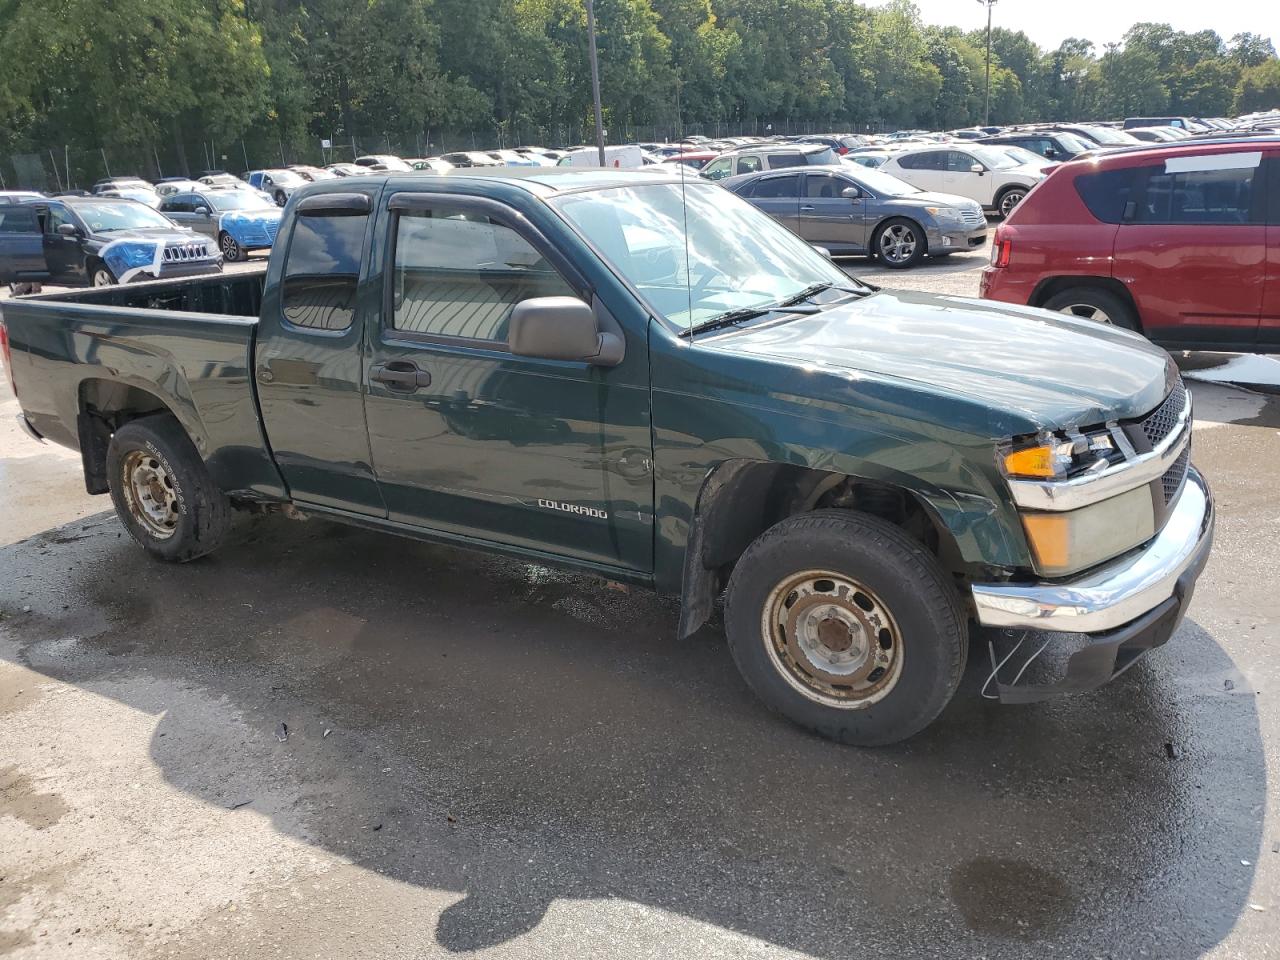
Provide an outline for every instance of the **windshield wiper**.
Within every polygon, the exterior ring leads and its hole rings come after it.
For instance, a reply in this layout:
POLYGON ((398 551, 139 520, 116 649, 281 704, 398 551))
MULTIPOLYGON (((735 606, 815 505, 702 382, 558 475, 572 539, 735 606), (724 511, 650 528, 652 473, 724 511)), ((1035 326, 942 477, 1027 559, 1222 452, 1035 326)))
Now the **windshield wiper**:
POLYGON ((776 307, 787 307, 797 305, 826 290, 831 288, 834 284, 827 282, 819 282, 808 286, 792 296, 777 302, 776 307))
POLYGON ((734 309, 710 318, 690 327, 681 336, 690 337, 697 333, 724 328, 749 319, 764 315, 772 311, 773 307, 766 306, 734 309))

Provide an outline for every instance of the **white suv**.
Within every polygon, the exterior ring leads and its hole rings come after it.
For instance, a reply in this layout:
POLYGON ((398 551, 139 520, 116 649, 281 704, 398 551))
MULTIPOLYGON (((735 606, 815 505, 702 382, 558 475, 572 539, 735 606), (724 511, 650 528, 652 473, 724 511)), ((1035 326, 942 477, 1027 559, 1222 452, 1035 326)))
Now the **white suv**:
POLYGON ((1034 186, 1044 179, 1043 164, 1021 164, 1002 151, 988 146, 955 144, 913 148, 895 154, 879 168, 925 191, 955 194, 978 201, 984 208, 1005 218, 1034 186))

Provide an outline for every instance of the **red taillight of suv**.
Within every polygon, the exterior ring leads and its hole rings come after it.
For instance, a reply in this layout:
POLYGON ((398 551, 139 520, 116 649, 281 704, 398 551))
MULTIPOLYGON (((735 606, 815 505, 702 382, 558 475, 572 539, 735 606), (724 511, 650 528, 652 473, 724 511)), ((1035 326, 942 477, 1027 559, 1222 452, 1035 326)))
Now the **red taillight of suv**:
POLYGON ((7 330, 2 320, 0 320, 0 358, 2 358, 10 388, 16 398, 17 390, 13 371, 11 351, 7 330))
POLYGON ((998 268, 1004 268, 1009 266, 1012 253, 1012 240, 997 232, 991 248, 991 266, 998 268))

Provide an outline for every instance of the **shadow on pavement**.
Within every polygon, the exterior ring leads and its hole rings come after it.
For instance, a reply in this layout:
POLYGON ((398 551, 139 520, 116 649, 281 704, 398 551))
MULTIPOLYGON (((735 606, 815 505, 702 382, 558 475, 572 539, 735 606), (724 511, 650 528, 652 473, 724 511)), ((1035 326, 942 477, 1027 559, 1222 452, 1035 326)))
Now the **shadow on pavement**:
POLYGON ((616 899, 651 905, 817 957, 1018 956, 1051 943, 1080 956, 1196 958, 1225 937, 1243 908, 1259 844, 1266 768, 1252 690, 1225 693, 1223 678, 1240 676, 1216 640, 1191 621, 1165 649, 1095 695, 1024 708, 994 706, 978 698, 986 658, 975 645, 963 689, 937 724, 907 745, 874 751, 842 748, 803 733, 763 710, 736 675, 718 625, 677 643, 675 605, 577 576, 311 521, 258 520, 246 523, 240 544, 179 568, 151 562, 101 516, 0 549, 0 629, 19 641, 22 664, 61 681, 119 694, 121 678, 147 674, 227 700, 261 732, 287 721, 291 739, 249 745, 281 757, 279 784, 247 781, 234 745, 192 749, 224 733, 198 728, 179 703, 129 703, 159 717, 150 752, 169 783, 221 808, 248 799, 267 812, 272 790, 296 798, 276 829, 406 884, 464 894, 439 915, 434 938, 451 952, 483 949, 531 931, 558 898, 616 899))

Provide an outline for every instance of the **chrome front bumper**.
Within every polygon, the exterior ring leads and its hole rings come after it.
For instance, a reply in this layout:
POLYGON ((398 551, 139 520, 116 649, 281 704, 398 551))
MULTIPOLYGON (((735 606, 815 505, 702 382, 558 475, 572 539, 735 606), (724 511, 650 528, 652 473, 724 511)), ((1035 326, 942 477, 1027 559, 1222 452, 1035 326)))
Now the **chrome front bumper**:
POLYGON ((1123 557, 1074 580, 1059 582, 977 584, 971 588, 978 623, 990 627, 1094 634, 1114 630, 1136 620, 1178 595, 1187 594, 1206 561, 1211 544, 1214 525, 1213 500, 1206 481, 1192 466, 1162 531, 1140 552, 1123 557))

